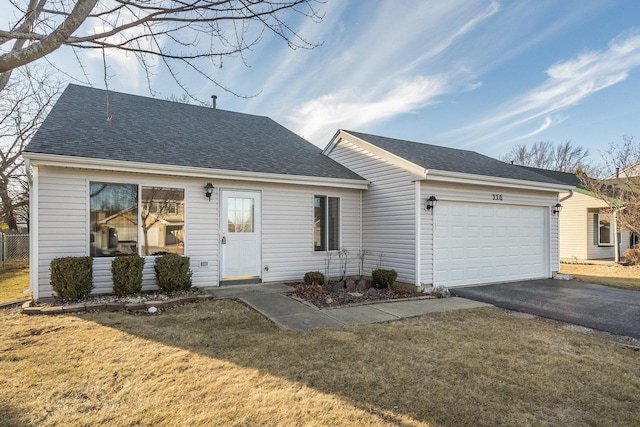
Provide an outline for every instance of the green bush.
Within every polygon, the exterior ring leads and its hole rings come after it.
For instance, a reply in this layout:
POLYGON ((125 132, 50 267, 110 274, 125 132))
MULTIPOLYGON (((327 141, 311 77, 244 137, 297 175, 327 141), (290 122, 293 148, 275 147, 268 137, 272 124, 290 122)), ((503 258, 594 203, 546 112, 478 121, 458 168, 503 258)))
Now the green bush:
POLYGON ((318 271, 313 271, 311 272, 307 272, 304 276, 304 285, 323 285, 325 281, 325 277, 324 274, 318 271))
POLYGON ((377 269, 372 271, 372 284, 375 288, 380 289, 391 289, 397 278, 397 272, 394 270, 377 269))
POLYGON ((176 254, 166 254, 156 259, 154 267, 155 271, 157 285, 161 291, 168 292, 186 291, 190 289, 192 285, 191 279, 192 273, 190 270, 190 258, 181 256, 176 254))
POLYGON ((70 300, 81 299, 89 295, 93 288, 92 275, 93 257, 68 257, 56 258, 51 261, 50 266, 51 277, 50 282, 53 289, 59 298, 66 301, 70 300))
POLYGON ((140 293, 142 289, 142 275, 145 259, 137 255, 133 255, 131 256, 121 256, 113 260, 111 267, 113 286, 113 292, 118 296, 125 296, 140 293))

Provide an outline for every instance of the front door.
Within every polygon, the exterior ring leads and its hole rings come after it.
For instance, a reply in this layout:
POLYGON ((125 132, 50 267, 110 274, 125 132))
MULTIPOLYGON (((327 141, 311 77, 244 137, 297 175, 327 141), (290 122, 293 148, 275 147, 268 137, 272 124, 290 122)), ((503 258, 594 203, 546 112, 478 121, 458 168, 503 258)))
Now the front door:
POLYGON ((220 235, 220 243, 221 281, 259 281, 261 274, 261 192, 234 190, 222 190, 221 196, 220 235))

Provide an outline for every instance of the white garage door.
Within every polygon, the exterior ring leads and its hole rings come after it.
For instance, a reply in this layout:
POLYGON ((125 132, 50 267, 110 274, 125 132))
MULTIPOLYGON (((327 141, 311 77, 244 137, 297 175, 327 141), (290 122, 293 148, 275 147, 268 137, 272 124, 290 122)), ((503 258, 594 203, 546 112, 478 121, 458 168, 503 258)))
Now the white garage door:
POLYGON ((548 245, 549 237, 547 208, 526 206, 454 202, 438 202, 434 212, 434 285, 454 286, 549 277, 548 245))

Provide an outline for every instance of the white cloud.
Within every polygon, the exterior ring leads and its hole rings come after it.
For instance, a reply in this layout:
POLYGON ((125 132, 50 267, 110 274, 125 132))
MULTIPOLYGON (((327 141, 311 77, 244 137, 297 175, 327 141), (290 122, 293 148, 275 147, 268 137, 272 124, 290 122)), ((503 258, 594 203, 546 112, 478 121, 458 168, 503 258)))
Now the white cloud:
MULTIPOLYGON (((625 80, 633 69, 640 67, 640 34, 634 33, 621 36, 611 41, 607 50, 585 52, 572 59, 557 63, 547 69, 547 80, 538 87, 523 94, 502 105, 489 117, 458 130, 438 136, 438 138, 456 139, 460 142, 467 141, 464 147, 473 146, 515 130, 529 123, 579 104, 593 94, 625 80)), ((550 123, 533 134, 540 133, 554 124, 550 123)), ((528 134, 524 134, 516 139, 524 138, 528 134)))
POLYGON ((357 128, 366 124, 382 120, 417 109, 434 102, 437 97, 450 89, 446 76, 432 76, 430 77, 418 77, 410 80, 398 82, 384 93, 379 94, 374 92, 367 94, 352 90, 345 90, 321 96, 305 103, 295 111, 293 115, 289 117, 295 131, 308 140, 319 146, 323 147, 338 128, 357 128))

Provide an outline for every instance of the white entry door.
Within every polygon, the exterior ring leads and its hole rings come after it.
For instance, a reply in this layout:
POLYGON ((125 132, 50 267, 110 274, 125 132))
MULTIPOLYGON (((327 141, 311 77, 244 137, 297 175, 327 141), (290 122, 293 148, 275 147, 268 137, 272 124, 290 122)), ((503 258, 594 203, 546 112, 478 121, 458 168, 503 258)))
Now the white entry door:
POLYGON ((221 194, 220 225, 220 262, 221 280, 244 280, 259 279, 261 275, 261 192, 230 190, 222 190, 221 194))

